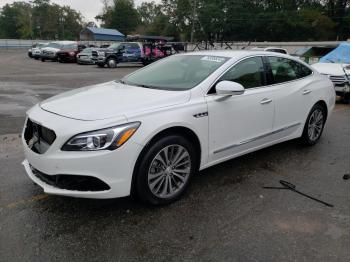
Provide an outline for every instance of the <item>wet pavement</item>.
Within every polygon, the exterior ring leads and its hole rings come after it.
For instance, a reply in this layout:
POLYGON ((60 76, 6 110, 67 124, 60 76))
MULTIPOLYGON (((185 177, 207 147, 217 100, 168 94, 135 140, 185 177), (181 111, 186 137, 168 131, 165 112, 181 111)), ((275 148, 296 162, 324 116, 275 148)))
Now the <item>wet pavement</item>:
POLYGON ((19 135, 24 121, 24 112, 35 103, 60 92, 70 89, 120 78, 136 69, 133 65, 115 69, 102 69, 92 66, 80 66, 72 64, 44 63, 25 58, 25 53, 0 52, 0 248, 0 261, 208 261, 350 261, 350 180, 343 180, 344 175, 350 173, 350 105, 338 104, 326 127, 322 140, 315 147, 305 148, 296 141, 291 141, 238 158, 208 169, 196 176, 190 189, 183 199, 172 205, 160 208, 149 207, 128 198, 109 200, 96 200, 76 199, 46 195, 28 179, 22 166, 23 156, 19 135), (335 205, 332 209, 287 190, 265 190, 262 186, 278 186, 281 179, 294 183, 299 190, 335 205))

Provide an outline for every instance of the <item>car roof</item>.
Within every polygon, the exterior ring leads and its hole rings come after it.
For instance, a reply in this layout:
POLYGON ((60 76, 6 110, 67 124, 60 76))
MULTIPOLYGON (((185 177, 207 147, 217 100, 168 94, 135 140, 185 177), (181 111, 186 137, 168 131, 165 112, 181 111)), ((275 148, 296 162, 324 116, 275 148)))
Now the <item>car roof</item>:
POLYGON ((183 54, 186 55, 199 55, 218 56, 230 58, 238 58, 247 56, 262 55, 267 55, 271 56, 272 53, 275 56, 287 57, 290 58, 290 56, 285 54, 268 52, 267 51, 251 50, 216 50, 212 51, 200 51, 183 54))

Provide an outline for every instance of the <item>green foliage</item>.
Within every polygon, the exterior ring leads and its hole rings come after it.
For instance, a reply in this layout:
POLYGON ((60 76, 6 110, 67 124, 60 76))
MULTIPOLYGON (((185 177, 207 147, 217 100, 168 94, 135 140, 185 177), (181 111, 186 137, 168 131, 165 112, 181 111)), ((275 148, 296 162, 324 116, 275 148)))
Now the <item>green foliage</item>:
MULTIPOLYGON (((103 27, 116 29, 127 35, 135 33, 157 35, 174 36, 176 40, 187 41, 193 40, 198 41, 289 41, 322 40, 347 40, 350 35, 350 0, 214 0, 163 0, 158 4, 154 2, 145 2, 136 8, 133 0, 98 0, 103 2, 104 6, 102 13, 96 17, 101 21, 103 27)), ((81 14, 66 6, 61 6, 52 3, 48 0, 34 0, 30 3, 18 1, 4 6, 0 12, 0 37, 7 38, 77 39, 81 30, 84 25, 81 14)))
POLYGON ((24 2, 15 2, 12 4, 8 4, 3 7, 0 16, 0 37, 5 38, 42 39, 66 39, 75 40, 79 38, 79 34, 82 28, 82 18, 81 14, 67 6, 60 6, 56 4, 51 4, 49 0, 34 0, 31 4, 24 2))
POLYGON ((102 21, 102 26, 108 28, 113 28, 117 29, 125 35, 129 34, 133 32, 140 22, 139 15, 134 6, 133 0, 113 0, 112 5, 106 5, 104 12, 100 15, 96 17, 96 18, 102 21))

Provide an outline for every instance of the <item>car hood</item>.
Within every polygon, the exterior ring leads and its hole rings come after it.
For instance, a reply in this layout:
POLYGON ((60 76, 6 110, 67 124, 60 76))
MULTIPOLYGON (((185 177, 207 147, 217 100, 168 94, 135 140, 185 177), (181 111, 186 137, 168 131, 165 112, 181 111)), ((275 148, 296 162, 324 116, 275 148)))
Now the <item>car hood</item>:
POLYGON ((55 48, 49 47, 45 47, 45 48, 40 49, 44 51, 48 51, 57 52, 61 50, 57 48, 55 48))
POLYGON ((343 76, 347 73, 348 74, 350 74, 350 71, 345 68, 349 66, 348 64, 330 63, 316 63, 311 66, 319 72, 319 73, 327 75, 339 76, 343 76))
POLYGON ((40 107, 44 110, 55 114, 70 118, 87 121, 100 120, 120 117, 124 117, 171 106, 187 102, 190 98, 190 91, 167 91, 131 86, 115 82, 109 82, 102 84, 73 90, 51 98, 40 103, 40 107))

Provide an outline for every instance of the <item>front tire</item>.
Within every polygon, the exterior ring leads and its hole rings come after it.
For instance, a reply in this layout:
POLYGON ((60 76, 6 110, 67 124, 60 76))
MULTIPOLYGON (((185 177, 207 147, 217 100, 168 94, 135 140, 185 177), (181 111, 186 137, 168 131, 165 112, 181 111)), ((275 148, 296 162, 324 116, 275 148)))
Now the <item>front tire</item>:
POLYGON ((346 93, 345 95, 344 93, 343 100, 345 104, 350 104, 350 93, 346 93))
POLYGON ((311 110, 308 117, 304 127, 303 133, 301 139, 304 144, 308 146, 312 146, 318 143, 318 142, 322 135, 326 121, 327 116, 326 115, 326 111, 324 107, 319 104, 316 104, 311 110))
POLYGON ((107 60, 107 64, 108 68, 116 68, 117 66, 117 60, 114 58, 110 58, 107 60))
POLYGON ((198 161, 195 148, 186 138, 176 135, 171 135, 160 139, 151 145, 143 156, 136 172, 136 180, 135 184, 136 188, 136 193, 141 201, 154 205, 162 205, 169 204, 179 199, 184 194, 190 183, 192 176, 198 169, 198 161))

